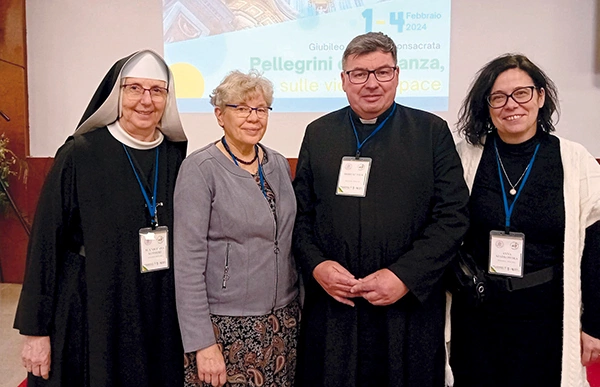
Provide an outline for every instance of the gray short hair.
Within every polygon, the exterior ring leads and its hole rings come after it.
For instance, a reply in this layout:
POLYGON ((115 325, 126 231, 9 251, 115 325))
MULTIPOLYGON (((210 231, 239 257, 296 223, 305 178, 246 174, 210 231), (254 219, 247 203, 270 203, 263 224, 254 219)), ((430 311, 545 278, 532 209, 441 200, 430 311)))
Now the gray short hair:
POLYGON ((225 104, 231 104, 243 102, 257 95, 261 95, 265 100, 268 106, 271 106, 273 99, 273 83, 258 72, 259 71, 252 69, 247 74, 237 70, 231 71, 213 91, 210 97, 210 103, 216 107, 225 108, 225 104))
POLYGON ((371 32, 354 37, 348 45, 343 54, 342 65, 345 70, 347 59, 351 56, 359 56, 378 51, 385 53, 389 53, 392 55, 395 65, 397 62, 397 47, 393 40, 388 36, 380 32, 371 32))

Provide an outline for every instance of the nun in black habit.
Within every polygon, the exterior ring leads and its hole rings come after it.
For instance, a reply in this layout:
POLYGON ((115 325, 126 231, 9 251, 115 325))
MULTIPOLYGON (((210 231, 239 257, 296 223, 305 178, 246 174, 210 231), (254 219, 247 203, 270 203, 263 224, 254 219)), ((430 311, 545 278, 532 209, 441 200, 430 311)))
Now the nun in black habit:
POLYGON ((28 372, 28 386, 183 386, 183 352, 176 312, 172 258, 173 191, 178 170, 186 151, 187 141, 177 112, 172 74, 163 59, 151 50, 137 52, 116 62, 99 85, 75 132, 58 151, 40 196, 28 250, 25 278, 14 325, 25 338, 22 357, 28 372))

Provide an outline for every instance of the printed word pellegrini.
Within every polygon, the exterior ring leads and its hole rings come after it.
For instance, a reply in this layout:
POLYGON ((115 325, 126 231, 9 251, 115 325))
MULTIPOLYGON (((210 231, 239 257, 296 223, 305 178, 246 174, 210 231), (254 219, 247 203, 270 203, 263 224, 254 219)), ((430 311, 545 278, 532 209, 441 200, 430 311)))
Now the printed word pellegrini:
POLYGON ((331 56, 326 59, 318 59, 314 57, 310 60, 291 60, 280 57, 273 57, 272 60, 264 60, 258 57, 250 57, 250 67, 253 69, 258 69, 262 71, 294 71, 298 74, 302 74, 306 71, 331 71, 333 68, 333 60, 331 56))
MULTIPOLYGON (((296 60, 286 59, 282 57, 274 57, 271 59, 264 59, 257 57, 250 57, 250 68, 259 70, 264 72, 273 71, 292 71, 298 74, 303 74, 309 71, 329 71, 334 70, 333 60, 331 56, 326 59, 318 59, 316 56, 309 60, 296 60)), ((444 71, 445 67, 440 63, 439 59, 435 58, 431 59, 427 58, 413 58, 409 59, 400 59, 398 63, 399 70, 435 70, 444 71)), ((337 70, 341 70, 341 61, 337 61, 337 70)))

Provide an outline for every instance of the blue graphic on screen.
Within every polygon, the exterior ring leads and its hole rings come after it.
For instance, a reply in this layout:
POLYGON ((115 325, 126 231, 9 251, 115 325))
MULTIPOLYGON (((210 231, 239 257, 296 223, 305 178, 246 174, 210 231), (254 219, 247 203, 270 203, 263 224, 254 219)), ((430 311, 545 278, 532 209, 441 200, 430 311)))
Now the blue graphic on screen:
POLYGON ((278 0, 266 1, 244 0, 164 0, 163 5, 165 57, 174 74, 179 111, 185 113, 213 111, 208 96, 229 71, 257 69, 273 82, 275 89, 273 108, 275 112, 327 112, 348 105, 341 81, 341 58, 348 42, 357 35, 372 31, 380 31, 391 37, 397 44, 400 75, 396 101, 404 105, 431 111, 444 111, 448 109, 451 0, 278 0))

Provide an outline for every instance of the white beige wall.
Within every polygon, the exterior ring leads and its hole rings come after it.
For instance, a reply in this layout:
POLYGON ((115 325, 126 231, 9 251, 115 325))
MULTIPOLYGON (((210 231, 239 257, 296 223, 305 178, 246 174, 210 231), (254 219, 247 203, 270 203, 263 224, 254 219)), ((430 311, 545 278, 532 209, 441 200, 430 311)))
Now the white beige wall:
MULTIPOLYGON (((476 71, 489 60, 505 52, 522 52, 543 68, 558 85, 562 112, 557 134, 584 144, 596 157, 600 158, 600 78, 594 73, 596 53, 600 42, 596 42, 597 21, 596 14, 597 0, 514 0, 492 1, 452 0, 450 96, 449 111, 437 113, 454 126, 461 101, 476 71)), ((97 85, 108 69, 116 60, 142 48, 151 48, 162 54, 162 0, 27 0, 28 53, 31 149, 31 156, 52 156, 68 135, 72 133, 97 85)), ((264 142, 289 157, 296 157, 306 124, 322 114, 275 114, 271 118, 264 142)), ((189 150, 193 150, 219 137, 221 132, 211 114, 189 114, 182 117, 190 142, 189 150)), ((224 74, 233 69, 222 69, 224 74)))

